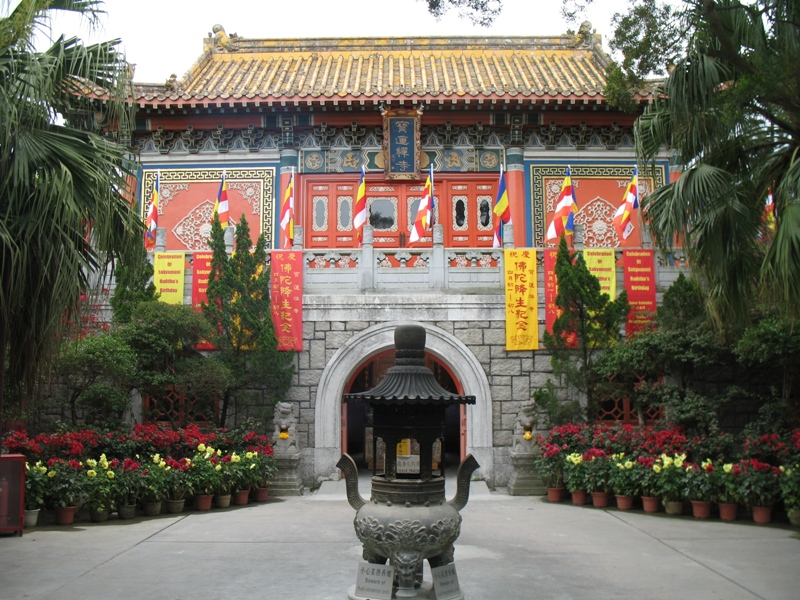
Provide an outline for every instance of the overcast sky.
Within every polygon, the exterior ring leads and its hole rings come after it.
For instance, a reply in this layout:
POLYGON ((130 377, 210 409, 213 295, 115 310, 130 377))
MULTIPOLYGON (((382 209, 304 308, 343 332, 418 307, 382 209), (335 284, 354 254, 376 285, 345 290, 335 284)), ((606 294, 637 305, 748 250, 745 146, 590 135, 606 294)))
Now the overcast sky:
MULTIPOLYGON (((343 2, 322 0, 106 0, 104 16, 99 31, 91 31, 86 24, 73 18, 63 18, 53 23, 53 34, 80 37, 88 42, 120 38, 128 61, 136 65, 135 78, 137 82, 162 83, 173 73, 181 77, 202 53, 203 41, 216 23, 222 24, 228 34, 235 33, 245 38, 318 37, 355 37, 487 35, 496 36, 555 36, 578 26, 567 24, 559 14, 560 0, 504 0, 504 11, 491 28, 474 27, 467 19, 459 19, 453 10, 438 22, 427 12, 426 3, 419 0, 395 0, 388 2, 369 0, 350 0, 343 2)), ((599 6, 587 15, 593 27, 603 35, 604 47, 608 51, 607 40, 611 32, 610 18, 615 9, 622 10, 625 5, 618 0, 595 0, 599 6)))

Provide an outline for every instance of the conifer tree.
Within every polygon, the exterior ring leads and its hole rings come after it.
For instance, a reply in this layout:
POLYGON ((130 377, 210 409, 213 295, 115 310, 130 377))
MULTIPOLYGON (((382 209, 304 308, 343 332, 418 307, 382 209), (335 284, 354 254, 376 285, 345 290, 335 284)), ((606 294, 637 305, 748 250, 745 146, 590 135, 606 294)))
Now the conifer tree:
POLYGON ((215 332, 210 340, 218 350, 218 358, 229 368, 231 376, 227 387, 221 391, 219 425, 225 426, 232 404, 238 407, 248 403, 260 407, 261 417, 269 417, 275 404, 283 399, 290 386, 293 373, 293 352, 279 352, 270 307, 270 271, 266 264, 266 239, 262 232, 253 248, 249 226, 243 214, 236 228, 234 254, 229 257, 225 249, 224 232, 215 214, 209 243, 213 252, 207 294, 209 302, 202 305, 203 312, 215 332))
POLYGON ((553 373, 564 380, 571 392, 586 398, 587 416, 591 422, 597 410, 593 396, 593 364, 600 352, 617 344, 621 338, 620 329, 630 309, 626 292, 622 291, 618 298, 612 301, 608 294, 602 293, 599 280, 590 273, 581 253, 571 254, 565 239, 562 235, 559 247, 555 270, 558 286, 556 301, 560 313, 554 322, 552 334, 545 332, 543 337, 546 348, 551 352, 553 373))

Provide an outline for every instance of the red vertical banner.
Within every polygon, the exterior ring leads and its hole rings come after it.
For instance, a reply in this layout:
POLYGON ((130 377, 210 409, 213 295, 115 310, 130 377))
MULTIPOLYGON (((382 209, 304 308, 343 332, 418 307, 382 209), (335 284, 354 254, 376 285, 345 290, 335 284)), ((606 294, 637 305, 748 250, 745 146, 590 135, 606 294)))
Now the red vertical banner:
POLYGON ((544 277, 545 299, 545 315, 546 331, 551 334, 554 322, 558 315, 558 307, 556 306, 557 286, 557 280, 555 272, 555 267, 558 251, 550 249, 551 250, 544 250, 544 277))
POLYGON ((302 307, 303 302, 302 285, 302 252, 292 251, 271 251, 271 299, 272 317, 278 343, 278 350, 282 351, 289 350, 302 351, 303 337, 303 330, 302 307))
MULTIPOLYGON (((197 252, 192 255, 192 264, 193 272, 191 292, 191 301, 193 310, 197 312, 201 312, 201 305, 207 302, 207 291, 211 268, 211 263, 213 256, 213 252, 197 252)), ((212 350, 216 349, 214 345, 207 341, 203 340, 196 344, 195 348, 199 350, 212 350)))
POLYGON ((212 252, 197 252, 192 255, 193 276, 192 280, 191 297, 192 306, 194 310, 199 311, 201 304, 207 302, 207 290, 211 268, 212 252))
POLYGON ((656 309, 656 291, 654 263, 654 250, 624 250, 624 283, 631 309, 626 322, 626 336, 633 337, 637 332, 647 328, 656 309))

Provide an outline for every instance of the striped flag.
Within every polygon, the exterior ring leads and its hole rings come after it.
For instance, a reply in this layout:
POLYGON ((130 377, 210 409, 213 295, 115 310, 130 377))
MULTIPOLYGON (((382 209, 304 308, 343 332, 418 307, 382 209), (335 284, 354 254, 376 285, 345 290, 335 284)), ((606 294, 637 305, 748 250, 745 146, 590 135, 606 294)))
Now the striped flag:
POLYGON ((223 170, 222 180, 214 208, 214 214, 218 215, 222 227, 225 228, 229 225, 229 208, 227 190, 226 172, 223 170))
POLYGON ((573 185, 571 179, 571 168, 568 166, 553 218, 547 230, 546 239, 549 242, 558 240, 562 234, 569 236, 573 235, 574 231, 574 219, 575 215, 578 211, 573 185))
POLYGON ((160 171, 157 171, 157 176, 155 185, 152 193, 151 200, 145 222, 145 250, 154 250, 156 243, 156 236, 158 216, 158 208, 160 192, 160 171))
POLYGON ((622 240, 626 240, 630 235, 634 228, 632 217, 635 211, 639 206, 638 181, 638 167, 634 167, 634 171, 625 191, 622 203, 617 210, 613 218, 613 224, 618 234, 622 240))
POLYGON ((294 210, 295 206, 294 191, 294 168, 292 168, 290 179, 284 195, 281 211, 281 215, 280 226, 283 231, 283 248, 292 248, 294 237, 294 210))
POLYGON ((411 243, 420 241, 423 235, 431 230, 434 211, 433 165, 431 163, 429 174, 425 186, 422 199, 420 199, 416 216, 410 235, 409 240, 411 243))
POLYGON ((505 173, 501 164, 500 180, 493 212, 496 217, 496 222, 493 239, 493 248, 499 248, 502 246, 503 224, 507 223, 511 223, 511 214, 509 200, 506 183, 505 173))
POLYGON ((357 189, 353 219, 353 226, 355 230, 358 246, 361 247, 363 242, 363 227, 367 220, 367 204, 365 178, 365 169, 362 164, 362 171, 360 181, 357 189))
POLYGON ((770 186, 765 204, 763 221, 766 225, 767 229, 774 232, 776 228, 775 215, 775 210, 773 190, 772 186, 770 186))

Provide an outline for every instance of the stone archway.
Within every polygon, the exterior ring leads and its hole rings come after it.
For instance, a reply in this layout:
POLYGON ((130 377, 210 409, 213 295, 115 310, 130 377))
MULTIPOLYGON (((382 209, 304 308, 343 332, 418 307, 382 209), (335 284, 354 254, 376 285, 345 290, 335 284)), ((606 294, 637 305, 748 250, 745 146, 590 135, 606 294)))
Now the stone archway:
MULTIPOLYGON (((394 345, 394 330, 402 322, 386 322, 368 328, 355 334, 339 348, 324 368, 317 389, 315 408, 315 440, 314 467, 315 477, 328 476, 337 470, 335 466, 341 455, 341 401, 345 386, 353 373, 365 360, 394 345)), ((426 350, 446 364, 461 383, 465 394, 476 395, 476 405, 467 407, 467 453, 472 453, 481 465, 480 472, 487 479, 493 478, 492 425, 492 406, 490 386, 482 366, 471 351, 457 338, 438 327, 425 323, 418 323, 426 329, 426 350)))

